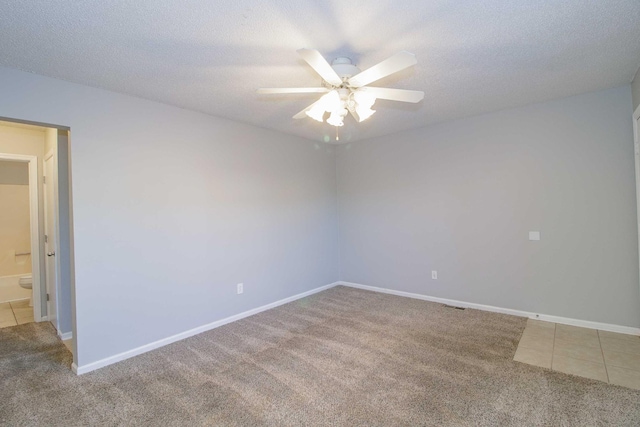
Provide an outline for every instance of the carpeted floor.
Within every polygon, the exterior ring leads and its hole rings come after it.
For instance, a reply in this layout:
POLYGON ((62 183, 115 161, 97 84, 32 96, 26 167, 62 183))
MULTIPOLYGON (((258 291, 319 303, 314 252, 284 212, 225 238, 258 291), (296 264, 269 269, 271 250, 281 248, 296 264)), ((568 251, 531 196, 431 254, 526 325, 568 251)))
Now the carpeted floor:
POLYGON ((333 426, 450 426, 469 425, 636 426, 640 424, 640 392, 522 364, 511 360, 526 322, 523 318, 471 310, 456 310, 433 303, 343 287, 338 287, 245 319, 79 377, 70 372, 71 355, 47 324, 28 324, 0 330, 0 425, 84 426, 88 425, 333 426))

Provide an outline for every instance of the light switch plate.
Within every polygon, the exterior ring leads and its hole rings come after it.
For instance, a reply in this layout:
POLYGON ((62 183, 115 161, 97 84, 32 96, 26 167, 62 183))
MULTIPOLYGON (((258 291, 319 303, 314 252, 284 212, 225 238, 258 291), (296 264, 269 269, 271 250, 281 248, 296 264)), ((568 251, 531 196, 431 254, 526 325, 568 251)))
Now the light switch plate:
POLYGON ((539 241, 540 239, 540 232, 538 231, 530 231, 529 234, 529 240, 534 241, 539 241))

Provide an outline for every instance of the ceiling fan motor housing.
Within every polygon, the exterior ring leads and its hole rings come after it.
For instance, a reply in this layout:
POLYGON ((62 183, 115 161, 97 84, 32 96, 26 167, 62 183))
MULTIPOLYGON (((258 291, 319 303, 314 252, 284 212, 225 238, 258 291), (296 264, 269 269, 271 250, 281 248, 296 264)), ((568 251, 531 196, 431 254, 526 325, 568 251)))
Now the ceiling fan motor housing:
POLYGON ((342 57, 338 57, 332 61, 331 66, 333 69, 344 82, 349 78, 361 72, 352 62, 351 58, 342 57))

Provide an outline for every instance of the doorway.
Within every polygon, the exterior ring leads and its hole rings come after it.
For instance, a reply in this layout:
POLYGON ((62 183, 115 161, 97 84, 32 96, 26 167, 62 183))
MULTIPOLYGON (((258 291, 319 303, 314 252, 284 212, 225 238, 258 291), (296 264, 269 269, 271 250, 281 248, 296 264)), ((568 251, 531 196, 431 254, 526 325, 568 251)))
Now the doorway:
POLYGON ((75 348, 75 293, 73 265, 73 249, 69 135, 71 131, 66 127, 0 117, 0 158, 12 158, 29 164, 30 181, 35 185, 30 185, 31 197, 31 244, 33 283, 33 308, 35 322, 50 321, 57 333, 74 355, 74 363, 77 358, 75 348), (38 149, 15 136, 19 133, 16 128, 42 134, 42 147, 38 149), (34 151, 28 155, 19 154, 21 150, 34 151))

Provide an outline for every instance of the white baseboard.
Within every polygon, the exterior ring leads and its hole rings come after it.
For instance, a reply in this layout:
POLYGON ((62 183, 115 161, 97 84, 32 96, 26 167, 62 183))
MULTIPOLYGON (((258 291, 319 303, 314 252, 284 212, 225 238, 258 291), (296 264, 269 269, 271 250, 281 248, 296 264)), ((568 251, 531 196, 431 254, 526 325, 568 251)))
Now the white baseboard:
POLYGON ((216 328, 279 306, 328 289, 340 284, 340 282, 336 282, 331 284, 323 286, 250 310, 195 328, 186 331, 139 347, 90 363, 80 366, 72 363, 72 369, 78 376, 92 371, 127 359, 184 339, 216 328))
POLYGON ((568 318, 550 315, 535 313, 512 309, 498 307, 455 300, 447 299, 419 294, 389 289, 370 286, 348 282, 338 282, 337 284, 360 289, 429 301, 460 307, 471 308, 486 311, 512 315, 516 316, 581 327, 625 334, 634 335, 640 335, 640 328, 631 327, 597 322, 568 318))
MULTIPOLYGON (((73 372, 79 375, 110 365, 201 333, 282 305, 331 288, 335 286, 340 285, 377 292, 423 300, 461 307, 470 308, 486 311, 499 313, 569 325, 633 335, 640 335, 640 328, 616 325, 529 312, 461 301, 429 296, 425 295, 340 281, 299 294, 247 311, 147 344, 79 367, 73 362, 72 367, 73 372)), ((72 338, 72 333, 66 333, 59 336, 64 340, 72 338)))
POLYGON ((73 337, 73 333, 71 332, 62 333, 59 331, 58 330, 57 334, 60 339, 64 341, 67 340, 72 339, 73 337))

